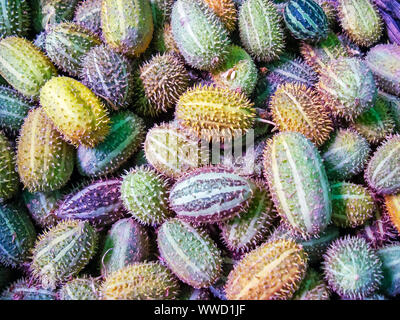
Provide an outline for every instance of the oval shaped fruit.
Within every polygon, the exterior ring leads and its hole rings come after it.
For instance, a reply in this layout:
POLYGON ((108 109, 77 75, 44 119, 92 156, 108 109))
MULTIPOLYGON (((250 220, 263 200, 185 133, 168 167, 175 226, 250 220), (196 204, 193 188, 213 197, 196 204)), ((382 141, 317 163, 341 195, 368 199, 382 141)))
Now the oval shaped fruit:
POLYGON ((59 300, 100 300, 100 290, 101 286, 100 281, 92 278, 88 278, 84 277, 85 278, 77 278, 67 282, 67 283, 62 286, 58 293, 59 300))
POLYGON ((4 134, 0 130, 0 151, 1 149, 0 158, 0 203, 13 197, 17 192, 19 188, 19 179, 18 175, 16 171, 15 154, 12 148, 10 143, 4 134))
POLYGON ((23 278, 18 280, 13 283, 5 290, 4 290, 0 296, 0 300, 57 300, 57 294, 55 290, 43 288, 42 286, 35 281, 32 281, 32 279, 23 278))

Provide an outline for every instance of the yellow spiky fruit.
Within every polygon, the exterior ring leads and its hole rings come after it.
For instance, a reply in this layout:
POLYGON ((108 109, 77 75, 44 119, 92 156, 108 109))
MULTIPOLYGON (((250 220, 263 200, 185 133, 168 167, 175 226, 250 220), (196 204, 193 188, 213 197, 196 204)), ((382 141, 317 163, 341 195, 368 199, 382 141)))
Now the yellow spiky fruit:
POLYGON ((225 288, 228 300, 281 300, 290 299, 298 288, 305 275, 307 267, 307 255, 304 251, 301 245, 297 244, 292 240, 284 240, 283 239, 268 242, 247 254, 236 266, 230 273, 225 288))
POLYGON ((229 32, 230 31, 234 31, 236 27, 237 16, 237 12, 235 6, 234 1, 230 0, 204 0, 204 1, 214 12, 221 20, 229 32))
POLYGON ((392 223, 396 228, 399 233, 400 233, 400 194, 395 194, 397 195, 385 195, 385 205, 389 216, 392 223))

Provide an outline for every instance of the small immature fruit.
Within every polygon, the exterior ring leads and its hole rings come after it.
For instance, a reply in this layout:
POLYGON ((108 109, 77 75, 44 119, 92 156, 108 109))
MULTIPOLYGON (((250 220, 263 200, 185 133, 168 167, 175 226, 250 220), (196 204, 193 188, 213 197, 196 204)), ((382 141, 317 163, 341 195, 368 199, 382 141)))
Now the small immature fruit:
POLYGON ((124 176, 121 186, 121 197, 124 206, 132 216, 144 224, 155 226, 161 224, 173 214, 169 209, 168 204, 168 195, 169 191, 166 179, 153 170, 147 167, 137 167, 132 169, 124 176))
POLYGON ((76 278, 68 282, 62 286, 58 293, 59 300, 100 300, 100 290, 101 286, 99 280, 83 277, 85 278, 76 278))
POLYGON ((38 283, 29 279, 22 278, 13 283, 5 290, 3 292, 0 296, 0 300, 57 300, 57 295, 56 291, 52 289, 44 288, 38 283))
POLYGON ((66 77, 55 77, 47 82, 40 92, 40 102, 47 115, 53 122, 58 131, 62 133, 65 139, 76 146, 83 145, 89 147, 94 147, 100 142, 104 140, 109 131, 109 119, 106 109, 97 96, 85 86, 76 80, 66 77), (59 117, 61 113, 64 117, 59 117))
POLYGON ((30 111, 21 129, 17 147, 17 160, 18 172, 21 180, 24 185, 30 192, 45 191, 51 191, 59 189, 67 183, 72 173, 74 165, 74 157, 75 155, 73 147, 66 143, 55 129, 52 123, 46 116, 42 108, 38 108, 30 111))
POLYGON ((279 215, 295 230, 306 236, 316 236, 322 232, 330 222, 332 210, 330 189, 325 169, 318 151, 312 142, 299 133, 291 132, 286 132, 275 135, 269 142, 264 152, 264 164, 265 174, 274 203, 279 215))
POLYGON ((54 66, 51 62, 39 49, 26 39, 17 37, 8 37, 0 41, 0 75, 15 89, 27 97, 34 97, 38 96, 41 87, 51 78, 57 75, 57 72, 54 66))
POLYGON ((196 229, 188 223, 177 219, 171 219, 163 224, 158 231, 157 241, 160 254, 163 260, 172 271, 179 279, 195 288, 205 288, 215 283, 221 275, 222 269, 222 264, 221 253, 209 235, 200 229, 196 229))
POLYGON ((299 286, 306 273, 307 263, 307 256, 301 246, 290 240, 277 240, 268 242, 247 254, 236 266, 230 273, 225 288, 228 300, 273 300, 290 299, 299 286))
POLYGON ((322 278, 318 272, 313 269, 308 270, 306 275, 302 282, 301 281, 300 287, 295 293, 292 299, 295 300, 329 300, 330 295, 328 286, 324 282, 322 278))
POLYGON ((237 12, 235 6, 234 0, 205 0, 206 4, 210 7, 221 20, 229 32, 236 30, 237 12))
POLYGON ((384 196, 386 209, 388 213, 390 220, 399 233, 400 233, 400 194, 395 194, 397 195, 386 195, 384 196))
POLYGON ((75 221, 65 220, 42 234, 37 241, 33 253, 33 259, 30 267, 35 278, 39 279, 44 288, 54 288, 60 283, 66 281, 80 272, 86 265, 94 255, 97 243, 97 234, 87 221, 75 221))
POLYGON ((150 3, 148 0, 139 0, 135 1, 127 0, 103 0, 101 9, 101 24, 104 38, 107 44, 116 51, 133 57, 138 56, 146 50, 151 41, 154 27, 150 3))
POLYGON ((168 300, 177 298, 179 291, 179 285, 176 279, 169 269, 165 267, 158 262, 145 262, 143 263, 137 263, 130 265, 118 270, 107 276, 102 286, 101 292, 102 290, 103 299, 108 300, 168 300))
POLYGON ((17 172, 16 173, 15 154, 10 143, 4 134, 0 130, 0 151, 1 149, 0 158, 0 203, 13 197, 17 192, 19 188, 19 178, 17 172))
POLYGON ((30 30, 31 23, 31 19, 30 4, 28 0, 15 0, 11 1, 7 0, 1 0, 0 19, 0 38, 4 38, 8 36, 14 36, 27 37, 30 30))
POLYGON ((102 0, 85 0, 78 5, 75 11, 74 18, 74 22, 80 25, 86 29, 97 35, 101 36, 102 32, 101 27, 101 6, 102 0))
POLYGON ((382 263, 383 277, 382 284, 381 288, 384 293, 392 297, 397 296, 400 292, 400 269, 398 261, 400 257, 400 247, 398 244, 394 244, 382 248, 377 251, 378 255, 382 263))

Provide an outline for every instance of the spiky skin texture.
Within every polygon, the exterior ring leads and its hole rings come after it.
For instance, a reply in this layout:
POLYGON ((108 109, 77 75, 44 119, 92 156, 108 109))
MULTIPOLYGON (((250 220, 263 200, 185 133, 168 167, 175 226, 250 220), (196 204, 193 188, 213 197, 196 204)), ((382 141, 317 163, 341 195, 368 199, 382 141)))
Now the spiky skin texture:
POLYGON ((253 107, 253 103, 242 94, 228 90, 206 86, 199 85, 192 88, 187 91, 180 97, 176 107, 175 116, 181 126, 189 131, 194 133, 199 138, 210 141, 223 141, 233 139, 242 135, 252 128, 255 120, 255 110, 253 107))
POLYGON ((143 262, 150 256, 150 240, 146 229, 132 218, 127 219, 122 219, 116 222, 109 231, 105 241, 104 247, 101 255, 102 259, 101 264, 101 272, 103 276, 107 277, 107 275, 136 262, 143 262))
POLYGON ((100 292, 101 286, 100 281, 92 278, 77 278, 67 282, 67 283, 62 286, 58 293, 59 300, 100 300, 100 292))
POLYGON ((2 248, 0 255, 0 264, 7 266, 15 267, 27 261, 31 250, 34 245, 36 234, 34 227, 25 210, 12 204, 0 204, 0 244, 2 248))
POLYGON ((307 255, 300 245, 291 240, 279 240, 268 242, 247 254, 235 267, 230 273, 225 288, 228 300, 279 300, 290 299, 299 286, 305 275, 307 266, 307 255))
POLYGON ((28 112, 33 106, 31 105, 29 100, 25 98, 16 91, 9 87, 3 86, 0 85, 0 128, 8 133, 15 134, 19 131, 28 112))
POLYGON ((224 222, 220 223, 221 236, 225 244, 231 251, 246 252, 252 249, 266 239, 271 230, 275 217, 273 203, 265 186, 263 186, 263 181, 255 181, 253 188, 253 196, 250 202, 249 207, 238 216, 224 222))
POLYGON ((330 0, 314 0, 316 3, 320 5, 327 17, 328 22, 328 26, 332 28, 335 26, 337 20, 336 13, 335 2, 330 0))
POLYGON ((258 72, 255 64, 249 54, 245 50, 240 47, 235 45, 228 46, 228 53, 224 62, 216 69, 212 71, 212 79, 219 87, 245 94, 247 97, 251 95, 256 85, 258 72))
POLYGON ((340 58, 336 60, 332 60, 320 75, 318 86, 319 91, 325 101, 330 104, 330 108, 334 116, 351 121, 374 105, 377 94, 377 90, 372 72, 363 61, 357 58, 340 58))
POLYGON ((42 86, 51 78, 57 75, 57 72, 54 66, 51 62, 39 49, 26 39, 17 37, 8 37, 0 41, 0 74, 12 87, 25 96, 30 97, 37 97, 42 86))
POLYGON ((192 222, 209 223, 219 222, 230 218, 244 211, 248 208, 250 199, 253 197, 253 186, 250 181, 236 174, 232 171, 218 166, 209 166, 196 169, 185 174, 178 179, 171 189, 169 197, 169 205, 179 218, 192 222))
POLYGON ((372 45, 378 41, 382 35, 383 30, 382 25, 382 20, 373 2, 369 0, 339 0, 337 7, 338 16, 341 26, 352 41, 361 46, 368 47, 372 45))
POLYGON ((330 294, 328 286, 324 282, 322 276, 318 272, 313 269, 309 269, 305 277, 301 283, 299 288, 294 295, 292 299, 295 300, 330 300, 330 294))
POLYGON ((168 203, 169 188, 166 179, 154 170, 144 166, 134 168, 127 172, 123 179, 121 186, 121 197, 124 206, 132 216, 142 223, 148 225, 159 225, 173 215, 172 211, 169 210, 168 203))
POLYGON ((0 130, 0 151, 1 149, 0 158, 0 203, 4 201, 12 198, 17 192, 19 188, 19 178, 16 170, 15 155, 14 151, 11 147, 10 143, 4 134, 0 130))
POLYGON ((25 0, 13 0, 15 1, 2 0, 0 4, 1 7, 0 12, 0 38, 4 38, 8 36, 17 36, 26 37, 30 30, 31 22, 30 5, 29 1, 25 0))
POLYGON ((397 132, 400 132, 400 97, 397 97, 386 93, 380 90, 379 94, 380 98, 384 100, 389 106, 390 111, 393 117, 392 117, 395 123, 397 132))
POLYGON ((318 151, 312 142, 299 133, 291 132, 284 132, 276 135, 269 140, 264 152, 264 174, 267 181, 272 198, 278 213, 286 223, 306 237, 311 236, 316 236, 322 232, 331 221, 332 210, 330 189, 327 176, 320 156, 318 151))
POLYGON ((132 57, 137 57, 147 49, 151 41, 154 27, 150 2, 147 0, 129 1, 131 0, 102 0, 101 17, 101 24, 104 38, 107 44, 116 51, 132 57))
POLYGON ((31 110, 25 120, 20 132, 17 144, 17 165, 18 171, 21 181, 30 192, 45 191, 53 191, 61 188, 67 183, 73 171, 75 152, 72 146, 71 146, 63 140, 61 135, 57 132, 52 123, 46 116, 42 108, 39 108, 31 110))
POLYGON ((167 22, 162 26, 164 27, 160 28, 154 36, 154 41, 153 45, 156 51, 163 53, 167 52, 172 53, 178 56, 179 57, 181 57, 181 55, 178 47, 173 37, 171 23, 167 22))
POLYGON ((349 179, 362 172, 368 160, 369 154, 371 151, 368 141, 352 129, 339 129, 333 133, 331 137, 321 148, 321 155, 323 159, 327 174, 330 180, 344 180, 349 179))
POLYGON ((134 86, 133 71, 133 63, 121 54, 117 53, 110 49, 105 45, 101 45, 92 48, 83 58, 82 67, 79 75, 82 82, 96 94, 101 97, 114 109, 126 108, 132 103, 134 86))
POLYGON ((327 37, 328 31, 329 29, 327 16, 321 6, 313 0, 291 0, 285 5, 284 12, 284 18, 286 26, 295 38, 300 40, 319 41, 327 37))
POLYGON ((382 248, 377 251, 378 256, 382 262, 383 277, 381 289, 384 293, 392 297, 397 296, 400 292, 400 270, 398 262, 400 255, 400 247, 398 244, 394 244, 382 248))
POLYGON ((285 45, 285 40, 284 31, 282 23, 282 18, 272 2, 268 0, 247 0, 241 5, 239 13, 239 24, 240 38, 242 43, 248 52, 258 61, 268 62, 277 59, 283 52, 285 45))
POLYGON ((150 2, 152 13, 153 18, 154 30, 156 32, 163 26, 164 22, 169 21, 172 9, 173 3, 174 5, 175 0, 150 0, 150 2))
POLYGON ((209 7, 214 11, 216 15, 220 18, 224 25, 226 29, 230 32, 234 31, 236 29, 237 13, 235 5, 233 0, 204 0, 209 7))
POLYGON ((110 121, 110 131, 103 141, 93 148, 88 148, 82 145, 78 147, 77 154, 77 166, 81 175, 95 177, 105 175, 114 172, 132 156, 139 148, 145 137, 145 125, 143 120, 129 111, 122 111, 111 116, 110 121))
POLYGON ((330 133, 333 129, 333 123, 323 101, 315 90, 308 88, 303 84, 293 83, 285 83, 278 86, 270 101, 270 106, 273 120, 280 131, 290 131, 302 133, 305 137, 309 139, 318 146, 324 143, 329 137, 330 133))
POLYGON ((355 228, 363 225, 366 221, 372 217, 376 208, 372 197, 368 190, 361 185, 347 182, 340 182, 331 184, 332 202, 332 222, 339 227, 348 228, 355 228))
POLYGON ((195 68, 202 70, 212 70, 225 60, 230 42, 229 35, 223 23, 210 7, 202 0, 177 0, 172 8, 171 23, 173 37, 181 53, 185 59, 186 63, 195 68))
POLYGON ((208 287, 216 282, 221 275, 222 271, 222 260, 220 251, 209 235, 203 231, 192 226, 188 223, 177 219, 170 219, 162 225, 158 231, 157 240, 159 250, 161 257, 168 267, 181 281, 197 289, 208 287))
POLYGON ((179 98, 187 89, 189 85, 189 74, 182 62, 175 55, 166 53, 168 54, 156 55, 140 67, 140 73, 138 82, 139 86, 136 87, 139 103, 136 108, 139 113, 145 116, 149 115, 153 117, 165 112, 174 107, 179 98))
POLYGON ((353 299, 361 299, 374 293, 380 286, 382 278, 382 264, 377 254, 363 238, 347 236, 337 240, 331 244, 324 256, 323 266, 325 278, 330 288, 342 297, 353 299))
POLYGON ((66 140, 75 146, 83 145, 89 147, 93 147, 104 140, 109 131, 109 118, 106 109, 99 99, 93 92, 80 82, 71 78, 65 77, 54 77, 44 85, 40 93, 40 103, 47 115, 52 121, 59 132, 61 132, 66 140), (59 117, 62 113, 63 117, 59 117))
POLYGON ((57 300, 57 295, 55 291, 51 289, 44 288, 39 284, 29 279, 22 278, 13 283, 5 290, 4 290, 0 296, 0 300, 57 300))
POLYGON ((365 59, 366 63, 371 70, 375 77, 378 86, 387 92, 396 95, 400 98, 400 46, 393 44, 379 44, 372 48, 368 53, 365 59))
POLYGON ((118 270, 106 277, 106 278, 102 285, 102 295, 104 300, 166 300, 177 299, 179 292, 179 285, 175 277, 170 270, 165 267, 158 262, 146 262, 142 263, 135 263, 118 270))
POLYGON ((80 25, 86 29, 97 35, 101 36, 102 32, 101 27, 101 6, 102 0, 85 0, 78 5, 75 11, 74 18, 74 22, 80 25))
POLYGON ((400 172, 399 168, 400 158, 400 135, 395 135, 388 138, 376 151, 369 162, 365 171, 365 178, 371 188, 377 193, 383 195, 400 193, 400 172))
POLYGON ((393 225, 397 230, 400 235, 400 194, 396 194, 398 195, 385 195, 385 204, 388 215, 393 225))
POLYGON ((45 46, 45 40, 48 32, 44 31, 38 34, 33 42, 34 45, 38 48, 39 48, 44 54, 46 49, 45 46))
POLYGON ((123 208, 122 202, 120 199, 120 189, 121 181, 118 179, 112 179, 108 180, 99 180, 80 190, 72 193, 66 196, 53 214, 59 219, 63 219, 82 221, 87 221, 98 228, 108 226, 125 216, 126 213, 123 208))
POLYGON ((34 277, 39 279, 44 288, 54 288, 59 284, 68 280, 78 274, 86 265, 94 255, 97 243, 97 234, 87 221, 76 221, 66 220, 61 222, 56 226, 51 228, 47 231, 40 235, 33 250, 33 256, 30 268, 34 277))

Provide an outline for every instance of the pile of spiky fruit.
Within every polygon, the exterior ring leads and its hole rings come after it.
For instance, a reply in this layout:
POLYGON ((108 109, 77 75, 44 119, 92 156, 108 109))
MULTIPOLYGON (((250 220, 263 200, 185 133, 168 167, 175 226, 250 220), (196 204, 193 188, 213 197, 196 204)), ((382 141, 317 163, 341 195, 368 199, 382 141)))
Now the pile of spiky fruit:
POLYGON ((395 43, 400 31, 394 23, 399 0, 295 0, 285 1, 257 0, 7 0, 0 7, 0 129, 0 299, 299 299, 390 299, 400 294, 400 49, 395 43), (226 150, 254 137, 256 142, 230 157, 226 150), (220 163, 213 159, 222 155, 220 163))

